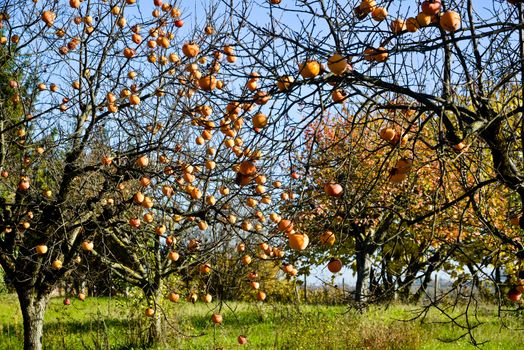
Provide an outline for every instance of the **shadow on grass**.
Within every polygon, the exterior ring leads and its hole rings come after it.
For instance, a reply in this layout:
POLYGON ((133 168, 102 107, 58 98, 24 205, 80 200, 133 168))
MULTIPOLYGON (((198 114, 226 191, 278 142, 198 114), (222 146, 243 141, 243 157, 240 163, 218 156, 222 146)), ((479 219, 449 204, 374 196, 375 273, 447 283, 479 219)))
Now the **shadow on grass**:
POLYGON ((123 328, 125 329, 130 328, 136 324, 136 322, 132 320, 112 319, 96 320, 98 319, 92 319, 88 321, 73 321, 69 320, 52 321, 47 321, 44 327, 44 332, 48 332, 65 331, 69 333, 84 333, 88 331, 100 329, 110 329, 123 328))
MULTIPOLYGON (((139 331, 137 321, 132 319, 107 319, 71 320, 61 319, 47 320, 44 325, 44 347, 47 349, 60 349, 64 350, 72 347, 80 349, 145 349, 148 347, 144 345, 145 338, 138 335, 139 331), (64 344, 65 348, 59 345, 64 344)), ((23 344, 23 324, 10 325, 4 324, 0 326, 0 349, 16 349, 23 344), (11 343, 7 348, 5 342, 11 343)))

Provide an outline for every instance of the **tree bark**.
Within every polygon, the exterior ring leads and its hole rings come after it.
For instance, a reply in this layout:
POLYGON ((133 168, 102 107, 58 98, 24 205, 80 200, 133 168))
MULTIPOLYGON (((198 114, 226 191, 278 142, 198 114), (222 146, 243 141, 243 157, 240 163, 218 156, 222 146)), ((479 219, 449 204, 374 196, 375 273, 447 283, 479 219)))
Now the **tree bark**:
POLYGON ((369 296, 370 292, 370 281, 371 261, 369 251, 366 245, 357 243, 356 250, 356 254, 357 276, 355 292, 355 300, 358 302, 366 302, 369 296))
POLYGON ((162 319, 159 311, 160 309, 161 308, 157 308, 154 315, 153 315, 149 329, 149 335, 148 344, 151 345, 157 344, 161 342, 162 338, 162 319))
POLYGON ((161 280, 157 280, 153 285, 149 285, 143 289, 146 298, 150 306, 154 308, 155 312, 153 316, 150 321, 148 332, 148 336, 147 343, 150 346, 159 343, 162 339, 163 329, 162 319, 160 313, 161 308, 157 305, 160 301, 161 295, 161 289, 162 285, 161 280))
POLYGON ((431 283, 431 276, 435 269, 434 265, 430 264, 427 269, 424 273, 424 277, 420 286, 417 291, 413 296, 412 300, 416 303, 418 303, 424 294, 427 294, 427 288, 429 284, 430 281, 431 283))
POLYGON ((500 266, 496 266, 498 267, 495 267, 495 282, 498 284, 502 283, 501 282, 501 271, 500 266))
POLYGON ((409 263, 406 270, 404 279, 398 278, 398 282, 399 284, 398 288, 402 302, 410 302, 413 300, 411 292, 412 287, 417 278, 418 274, 424 266, 425 263, 420 261, 420 257, 416 257, 414 262, 409 263))
POLYGON ((24 335, 24 350, 41 350, 42 348, 43 328, 45 311, 49 300, 49 293, 40 294, 31 289, 27 289, 29 290, 18 288, 17 293, 23 317, 24 335))

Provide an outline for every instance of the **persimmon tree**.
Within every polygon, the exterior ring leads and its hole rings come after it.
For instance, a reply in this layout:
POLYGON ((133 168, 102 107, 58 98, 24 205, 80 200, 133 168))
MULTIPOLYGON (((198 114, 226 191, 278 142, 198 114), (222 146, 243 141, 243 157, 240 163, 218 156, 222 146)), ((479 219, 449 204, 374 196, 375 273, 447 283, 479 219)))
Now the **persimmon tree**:
MULTIPOLYGON (((509 225, 510 217, 523 228, 522 204, 524 200, 522 165, 522 73, 523 69, 522 8, 521 1, 483 3, 446 1, 425 1, 420 5, 363 0, 343 4, 322 1, 274 2, 245 1, 242 6, 229 7, 230 13, 236 19, 230 25, 245 30, 233 31, 240 53, 257 65, 264 86, 273 86, 269 90, 274 102, 270 121, 285 129, 287 143, 298 149, 306 141, 300 136, 309 125, 322 125, 332 108, 343 101, 347 109, 345 129, 374 119, 365 115, 389 111, 414 111, 409 124, 399 124, 385 113, 380 120, 383 129, 392 129, 382 137, 396 145, 408 137, 414 163, 418 160, 416 145, 422 142, 431 153, 436 165, 457 152, 456 166, 439 167, 438 182, 458 181, 463 190, 454 199, 445 191, 438 191, 440 205, 420 214, 418 219, 413 216, 395 215, 399 223, 413 226, 461 202, 468 220, 461 220, 460 216, 449 222, 450 228, 436 227, 460 234, 466 230, 479 229, 481 236, 476 239, 472 236, 467 240, 492 242, 484 249, 496 251, 501 246, 510 253, 512 264, 518 269, 524 254, 519 228, 509 225), (480 192, 484 189, 498 207, 493 208, 480 192), (464 164, 461 153, 470 154, 464 164), (249 16, 254 10, 262 16, 249 16), (476 221, 480 226, 469 226, 476 221)), ((384 166, 372 175, 377 179, 383 178, 392 168, 384 166)), ((418 207, 433 205, 433 198, 423 198, 418 207)), ((308 174, 310 165, 306 162, 303 171, 308 174)), ((367 187, 376 185, 377 181, 370 180, 367 187)), ((516 273, 511 280, 516 284, 516 273)), ((358 134, 351 138, 358 141, 358 134)))
MULTIPOLYGON (((260 109, 269 99, 264 93, 253 91, 258 79, 257 73, 246 72, 240 85, 227 66, 235 64, 237 57, 219 12, 213 4, 188 27, 189 12, 170 3, 154 0, 148 7, 133 0, 107 1, 71 1, 66 5, 53 1, 4 1, 0 8, 2 72, 12 72, 1 86, 1 163, 0 264, 17 292, 24 321, 24 348, 41 349, 44 313, 53 288, 87 260, 81 258, 93 254, 126 281, 141 288, 149 303, 144 314, 152 317, 151 340, 159 337, 159 299, 164 279, 173 273, 189 279, 197 269, 199 275, 231 272, 215 268, 216 251, 239 241, 266 242, 269 232, 260 224, 266 220, 261 208, 272 203, 263 172, 274 160, 271 141, 263 140, 256 131, 267 126, 267 119, 260 109), (247 115, 255 115, 256 125, 244 122, 247 115), (248 234, 260 239, 247 240, 248 234)), ((267 246, 267 258, 282 256, 280 249, 267 246)), ((222 317, 217 313, 212 319, 217 323, 222 317)))
MULTIPOLYGON (((449 270, 449 261, 460 261, 466 266, 468 258, 481 266, 487 266, 472 251, 471 244, 478 249, 485 245, 477 241, 484 226, 479 224, 469 198, 476 193, 479 206, 486 207, 500 195, 488 186, 495 184, 492 170, 488 168, 476 169, 472 160, 478 159, 471 146, 467 151, 458 152, 451 150, 437 157, 427 144, 438 127, 428 125, 423 131, 409 126, 415 115, 413 110, 379 112, 367 111, 366 116, 357 121, 346 115, 347 111, 343 106, 332 111, 338 116, 326 118, 322 123, 310 125, 306 133, 306 147, 312 151, 303 159, 304 151, 297 153, 296 163, 308 168, 308 176, 303 177, 300 201, 288 208, 288 216, 293 216, 296 230, 308 234, 312 242, 311 249, 305 250, 301 259, 306 263, 317 263, 331 259, 326 268, 337 273, 339 268, 333 269, 333 260, 341 259, 347 263, 353 261, 356 274, 356 297, 357 301, 387 299, 400 295, 403 299, 420 298, 436 270, 449 270), (393 125, 408 130, 403 140, 387 137, 395 133, 393 125), (410 295, 411 286, 417 278, 423 281, 414 296, 410 295), (471 189, 471 180, 475 176, 484 185, 471 189), (384 119, 389 120, 389 125, 384 123, 384 119)), ((500 212, 493 216, 500 218, 500 212)))

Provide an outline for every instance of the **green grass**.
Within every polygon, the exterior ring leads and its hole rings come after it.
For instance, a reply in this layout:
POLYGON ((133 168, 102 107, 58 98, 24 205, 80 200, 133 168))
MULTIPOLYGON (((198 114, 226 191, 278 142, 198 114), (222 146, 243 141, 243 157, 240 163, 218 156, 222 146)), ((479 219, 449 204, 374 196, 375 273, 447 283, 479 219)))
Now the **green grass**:
MULTIPOLYGON (((157 349, 316 349, 474 349, 467 336, 457 341, 445 342, 441 340, 453 340, 464 334, 464 330, 445 322, 435 311, 430 312, 423 324, 419 321, 404 322, 413 316, 413 306, 397 305, 389 307, 372 307, 364 313, 342 306, 288 305, 260 303, 222 303, 220 312, 224 317, 223 325, 215 327, 210 321, 211 314, 219 310, 220 305, 216 303, 209 305, 198 303, 194 305, 184 302, 174 304, 166 302, 160 311, 166 322, 164 344, 154 348, 157 349), (242 347, 236 343, 239 334, 246 334, 249 343, 242 347)), ((52 299, 46 314, 44 349, 142 349, 146 336, 148 319, 142 316, 144 307, 137 307, 130 301, 120 298, 88 298, 84 303, 73 299, 72 306, 63 306, 61 298, 52 299)), ((524 331, 512 329, 524 326, 523 314, 508 313, 503 320, 510 328, 502 327, 493 307, 482 307, 477 311, 478 321, 473 318, 469 321, 474 325, 479 321, 484 323, 472 332, 478 341, 490 341, 481 347, 487 349, 519 349, 524 343, 524 331)), ((0 295, 0 349, 19 349, 22 345, 22 318, 14 295, 0 295)), ((462 324, 466 321, 463 317, 458 319, 462 324)))

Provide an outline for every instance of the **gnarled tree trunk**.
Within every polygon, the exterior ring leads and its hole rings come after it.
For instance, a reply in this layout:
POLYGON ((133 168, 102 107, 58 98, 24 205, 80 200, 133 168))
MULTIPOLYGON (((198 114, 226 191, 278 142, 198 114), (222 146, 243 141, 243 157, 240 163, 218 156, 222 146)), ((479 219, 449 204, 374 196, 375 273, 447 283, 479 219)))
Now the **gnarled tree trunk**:
POLYGON ((32 289, 17 288, 17 293, 23 317, 24 335, 24 350, 41 350, 42 348, 43 328, 45 311, 50 297, 49 293, 45 293, 41 294, 36 292, 32 289))

